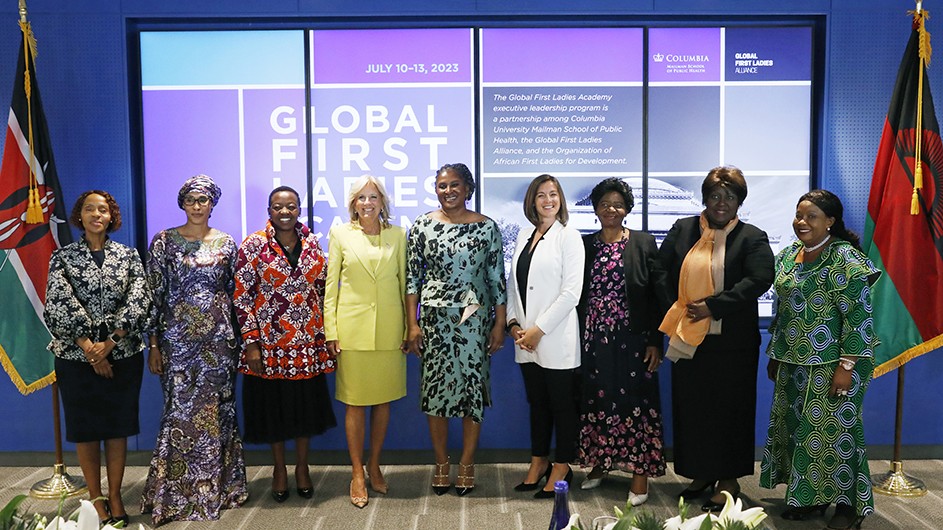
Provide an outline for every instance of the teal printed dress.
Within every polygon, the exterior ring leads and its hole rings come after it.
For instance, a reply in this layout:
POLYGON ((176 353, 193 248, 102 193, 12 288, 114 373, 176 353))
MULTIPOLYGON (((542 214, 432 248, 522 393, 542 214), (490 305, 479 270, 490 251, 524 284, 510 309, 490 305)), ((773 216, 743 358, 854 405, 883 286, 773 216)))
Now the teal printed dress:
POLYGON ((422 331, 424 348, 421 360, 420 387, 420 408, 426 414, 444 417, 470 417, 476 422, 482 422, 484 407, 491 405, 489 372, 490 362, 487 352, 489 334, 494 324, 493 307, 506 304, 502 238, 497 224, 491 219, 465 224, 447 224, 422 214, 410 229, 407 250, 407 294, 420 294, 419 325, 422 331), (473 313, 470 308, 477 306, 473 313))
POLYGON ((770 326, 771 339, 766 354, 780 362, 776 378, 767 440, 761 465, 760 486, 767 488, 786 483, 786 504, 793 507, 840 503, 853 506, 859 516, 873 513, 873 498, 862 423, 862 403, 873 372, 873 350, 879 343, 873 328, 870 286, 881 273, 863 254, 846 241, 836 240, 829 245, 817 261, 808 263, 794 262, 802 244, 797 242, 781 251, 776 260, 775 290, 778 297, 776 315, 770 326), (828 396, 840 356, 857 357, 848 396, 828 396))

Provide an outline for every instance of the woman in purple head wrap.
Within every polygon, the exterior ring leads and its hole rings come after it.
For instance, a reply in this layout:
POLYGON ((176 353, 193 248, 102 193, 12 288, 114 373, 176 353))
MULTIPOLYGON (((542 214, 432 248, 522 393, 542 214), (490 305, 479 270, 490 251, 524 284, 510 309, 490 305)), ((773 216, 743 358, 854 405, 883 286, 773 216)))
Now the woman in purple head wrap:
POLYGON ((161 231, 152 239, 147 265, 148 280, 154 299, 149 340, 148 366, 151 372, 160 376, 164 399, 163 415, 147 481, 142 494, 142 512, 149 512, 155 525, 177 520, 214 520, 219 518, 220 510, 240 506, 248 497, 242 444, 237 427, 234 388, 240 334, 234 325, 232 303, 233 275, 237 246, 231 236, 209 226, 210 216, 221 195, 221 190, 210 177, 200 174, 187 180, 178 192, 177 202, 187 217, 182 226, 161 231))

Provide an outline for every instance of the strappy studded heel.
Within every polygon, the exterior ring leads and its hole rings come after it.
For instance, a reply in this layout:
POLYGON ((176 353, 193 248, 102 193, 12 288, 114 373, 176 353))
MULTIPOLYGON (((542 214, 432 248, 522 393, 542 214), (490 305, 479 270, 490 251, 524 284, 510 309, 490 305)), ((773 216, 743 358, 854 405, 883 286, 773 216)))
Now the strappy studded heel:
POLYGON ((447 460, 445 463, 436 463, 431 486, 436 495, 441 496, 448 492, 451 487, 450 477, 450 461, 447 460))
POLYGON ((459 463, 460 468, 456 483, 456 491, 459 496, 464 496, 471 492, 475 487, 475 464, 463 464, 459 463), (471 474, 467 474, 470 469, 471 474))

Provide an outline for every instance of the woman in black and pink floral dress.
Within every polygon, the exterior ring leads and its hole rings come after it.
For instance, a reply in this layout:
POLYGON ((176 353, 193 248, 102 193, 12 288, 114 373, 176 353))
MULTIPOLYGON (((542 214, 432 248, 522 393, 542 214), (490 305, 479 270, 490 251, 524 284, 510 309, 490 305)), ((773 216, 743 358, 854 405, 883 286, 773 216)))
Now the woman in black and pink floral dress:
POLYGON ((582 397, 578 462, 581 466, 593 468, 580 488, 589 489, 597 487, 606 473, 615 469, 633 474, 629 500, 632 505, 640 505, 648 499, 648 477, 664 476, 665 468, 657 369, 661 361, 662 334, 657 330, 668 302, 665 272, 657 258, 657 249, 653 235, 623 227, 623 222, 634 203, 631 189, 622 179, 610 178, 599 183, 592 191, 591 200, 602 229, 583 238, 586 255, 583 294, 578 308, 582 326, 582 397))

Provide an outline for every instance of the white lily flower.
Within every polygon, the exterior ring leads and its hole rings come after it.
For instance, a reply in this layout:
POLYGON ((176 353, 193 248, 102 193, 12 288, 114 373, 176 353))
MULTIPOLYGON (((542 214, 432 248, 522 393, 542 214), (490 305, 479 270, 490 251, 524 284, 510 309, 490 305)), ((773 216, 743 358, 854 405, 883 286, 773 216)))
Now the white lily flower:
POLYGON ((701 515, 682 521, 680 515, 669 519, 665 521, 664 530, 698 530, 706 517, 712 521, 716 521, 717 517, 709 513, 705 513, 701 515))
POLYGON ((733 521, 739 521, 744 523, 750 528, 756 528, 767 516, 762 507, 756 507, 745 510, 743 508, 742 502, 739 498, 735 500, 730 493, 725 490, 721 490, 726 498, 724 507, 718 516, 718 520, 725 525, 733 521))
MULTIPOLYGON (((614 507, 614 512, 620 523, 626 524, 630 521, 636 522, 643 521, 642 526, 648 526, 652 523, 663 525, 663 530, 700 530, 707 527, 722 529, 727 527, 736 520, 751 529, 759 529, 761 522, 768 516, 760 506, 744 510, 742 501, 734 498, 728 492, 724 491, 726 499, 723 509, 719 515, 708 513, 701 514, 695 517, 683 519, 681 514, 665 521, 656 517, 649 512, 636 512, 628 503, 624 511, 618 507, 614 507)), ((580 530, 579 514, 573 514, 568 521, 568 525, 564 530, 580 530)), ((682 515, 687 513, 687 509, 682 499, 679 503, 679 511, 682 515)), ((627 530, 638 530, 637 526, 631 526, 627 530)), ((594 522, 594 528, 599 527, 597 518, 594 522)))
POLYGON ((47 519, 44 517, 34 513, 34 519, 36 523, 34 530, 46 530, 47 526, 47 519))
POLYGON ((76 530, 98 530, 100 524, 97 511, 96 511, 92 502, 82 499, 80 502, 80 506, 78 512, 78 518, 76 524, 76 530))
POLYGON ((55 516, 49 523, 45 528, 45 530, 75 530, 77 522, 73 521, 68 521, 64 519, 60 516, 55 516))

